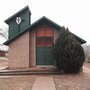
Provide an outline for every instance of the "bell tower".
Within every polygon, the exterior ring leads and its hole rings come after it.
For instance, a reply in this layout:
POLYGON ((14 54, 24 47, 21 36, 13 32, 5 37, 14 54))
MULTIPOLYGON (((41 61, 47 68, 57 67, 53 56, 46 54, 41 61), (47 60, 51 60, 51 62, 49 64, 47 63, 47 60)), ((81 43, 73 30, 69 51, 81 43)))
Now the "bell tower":
POLYGON ((6 22, 9 26, 9 39, 11 39, 18 35, 19 34, 23 31, 28 27, 30 26, 31 22, 31 13, 28 6, 25 7, 18 12, 12 16, 5 20, 5 24, 6 22))

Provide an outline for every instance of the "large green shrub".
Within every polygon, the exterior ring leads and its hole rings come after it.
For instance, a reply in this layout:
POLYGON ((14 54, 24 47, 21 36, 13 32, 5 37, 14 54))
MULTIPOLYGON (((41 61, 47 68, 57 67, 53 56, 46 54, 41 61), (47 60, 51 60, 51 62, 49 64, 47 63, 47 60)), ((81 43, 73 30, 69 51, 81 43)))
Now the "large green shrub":
POLYGON ((59 36, 56 41, 53 47, 53 51, 56 67, 57 65, 57 68, 65 73, 76 73, 80 72, 83 65, 83 63, 85 60, 84 52, 82 46, 81 48, 81 44, 76 40, 72 34, 73 33, 70 33, 68 29, 66 29, 63 27, 59 34, 59 36))

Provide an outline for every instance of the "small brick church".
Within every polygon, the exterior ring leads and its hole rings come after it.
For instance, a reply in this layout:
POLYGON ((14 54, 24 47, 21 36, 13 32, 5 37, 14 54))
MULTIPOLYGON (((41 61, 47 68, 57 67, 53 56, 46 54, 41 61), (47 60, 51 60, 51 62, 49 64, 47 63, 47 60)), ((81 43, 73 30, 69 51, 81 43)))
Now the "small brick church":
MULTIPOLYGON (((54 43, 58 36, 58 34, 62 27, 51 20, 44 16, 42 17, 38 20, 32 24, 31 23, 31 13, 28 6, 27 6, 21 10, 6 20, 5 21, 9 26, 9 38, 4 44, 9 46, 9 57, 8 66, 10 69, 14 69, 29 68, 33 66, 50 65, 54 65, 54 60, 52 54, 52 44, 54 43)), ((86 41, 76 35, 73 34, 76 39, 82 44, 84 44, 86 41)))

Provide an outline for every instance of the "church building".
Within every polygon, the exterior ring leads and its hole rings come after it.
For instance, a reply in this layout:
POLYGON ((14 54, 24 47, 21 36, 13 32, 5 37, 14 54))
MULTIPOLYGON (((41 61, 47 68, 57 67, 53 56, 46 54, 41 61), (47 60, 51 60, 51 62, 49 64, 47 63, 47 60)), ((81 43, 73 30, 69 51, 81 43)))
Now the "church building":
MULTIPOLYGON (((54 61, 52 53, 52 46, 55 42, 56 38, 57 39, 59 31, 63 28, 62 27, 53 21, 48 18, 44 16, 39 19, 33 23, 31 25, 31 13, 28 6, 27 6, 9 18, 5 20, 5 23, 9 25, 9 35, 8 39, 4 44, 9 46, 9 56, 8 67, 11 69, 17 69, 28 68, 36 66, 40 66, 53 65, 55 64, 54 61)), ((85 44, 83 43, 87 42, 78 36, 73 34, 76 39, 82 44, 85 44)))

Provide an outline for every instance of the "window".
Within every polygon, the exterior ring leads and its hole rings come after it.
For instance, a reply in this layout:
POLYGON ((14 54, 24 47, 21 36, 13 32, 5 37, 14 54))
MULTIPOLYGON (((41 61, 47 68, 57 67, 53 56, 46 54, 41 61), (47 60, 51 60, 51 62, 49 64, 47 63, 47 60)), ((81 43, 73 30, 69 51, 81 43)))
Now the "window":
POLYGON ((37 37, 37 47, 43 47, 44 45, 44 37, 37 37))
POLYGON ((53 43, 53 32, 52 28, 48 27, 41 27, 37 29, 37 33, 36 38, 37 36, 37 44, 36 42, 37 47, 51 47, 53 43))
POLYGON ((47 47, 51 47, 53 43, 53 38, 51 37, 37 37, 37 47, 42 47, 46 46, 47 47))
POLYGON ((45 37, 45 46, 47 47, 51 47, 53 43, 53 38, 51 37, 45 37))

